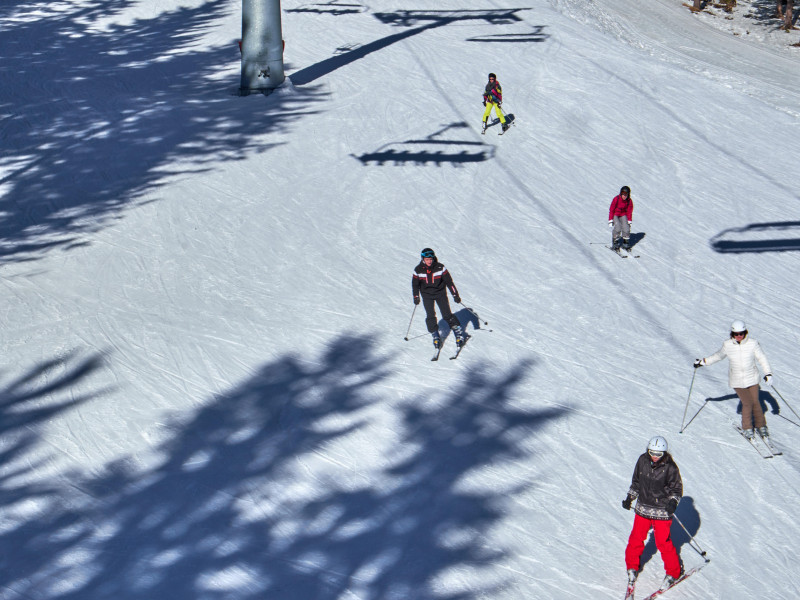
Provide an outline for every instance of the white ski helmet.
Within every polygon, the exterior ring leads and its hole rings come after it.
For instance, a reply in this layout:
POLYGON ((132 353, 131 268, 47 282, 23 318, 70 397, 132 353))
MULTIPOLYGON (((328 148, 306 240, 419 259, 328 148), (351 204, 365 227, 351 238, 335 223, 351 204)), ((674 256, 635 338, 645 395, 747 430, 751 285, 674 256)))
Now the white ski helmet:
POLYGON ((668 445, 667 441, 664 437, 660 436, 655 436, 649 440, 647 449, 648 453, 652 452, 657 453, 666 453, 668 450, 668 445))
POLYGON ((742 320, 735 320, 731 325, 731 333, 740 333, 748 331, 746 325, 742 320))

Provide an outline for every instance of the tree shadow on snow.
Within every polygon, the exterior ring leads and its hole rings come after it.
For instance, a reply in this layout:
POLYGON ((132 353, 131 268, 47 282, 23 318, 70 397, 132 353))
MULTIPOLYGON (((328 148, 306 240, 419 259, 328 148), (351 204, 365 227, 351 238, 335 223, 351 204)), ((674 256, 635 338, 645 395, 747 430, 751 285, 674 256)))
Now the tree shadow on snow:
POLYGON ((560 410, 527 410, 514 407, 515 391, 533 365, 524 361, 505 371, 493 367, 472 369, 460 383, 435 398, 421 395, 400 400, 382 384, 390 364, 373 351, 372 336, 340 338, 311 363, 288 355, 264 366, 254 377, 215 397, 195 412, 173 419, 170 438, 155 449, 148 468, 132 457, 111 462, 103 471, 72 472, 44 483, 22 507, 30 490, 20 483, 34 469, 25 450, 10 458, 0 490, 5 511, 0 546, 5 549, 0 585, 21 598, 46 597, 50 600, 122 600, 168 598, 175 600, 276 600, 353 598, 467 600, 491 596, 505 584, 501 577, 481 578, 483 572, 506 555, 500 542, 486 540, 505 513, 518 485, 479 485, 474 478, 480 469, 511 461, 536 461, 521 442, 562 414, 560 410), (454 573, 477 584, 445 584, 454 573))
MULTIPOLYGON (((779 4, 784 4, 781 8, 782 11, 786 10, 786 2, 776 2, 776 0, 753 0, 750 12, 744 16, 754 20, 768 22, 774 25, 775 30, 784 28, 782 13, 779 15, 778 8, 779 4)), ((800 16, 800 12, 795 11, 792 22, 795 26, 800 16)))
POLYGON ((56 417, 65 410, 75 408, 96 397, 102 392, 96 391, 92 393, 82 390, 83 382, 102 366, 103 360, 98 354, 86 355, 73 351, 63 356, 42 362, 32 368, 26 374, 4 382, 5 374, 0 373, 0 437, 3 441, 3 458, 0 463, 6 467, 10 462, 6 444, 10 439, 29 439, 37 426, 56 417))
POLYGON ((15 8, 3 5, 6 17, 0 28, 0 136, 4 143, 0 164, 0 258, 17 261, 32 260, 55 248, 69 249, 86 243, 86 234, 113 224, 129 207, 158 199, 159 185, 169 177, 188 177, 214 169, 215 163, 239 160, 272 147, 262 137, 264 133, 290 131, 291 123, 324 98, 315 87, 289 94, 241 98, 236 95, 238 71, 234 81, 220 73, 239 63, 240 54, 233 40, 226 46, 210 46, 203 40, 231 8, 229 0, 209 0, 193 7, 177 7, 146 18, 130 19, 125 13, 132 6, 128 0, 94 0, 28 13, 22 2, 15 8))

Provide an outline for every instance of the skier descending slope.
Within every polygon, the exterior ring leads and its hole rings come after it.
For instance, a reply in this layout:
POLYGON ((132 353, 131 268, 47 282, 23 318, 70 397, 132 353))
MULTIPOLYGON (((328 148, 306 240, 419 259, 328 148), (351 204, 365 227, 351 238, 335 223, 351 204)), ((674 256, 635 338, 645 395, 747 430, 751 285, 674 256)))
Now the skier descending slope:
POLYGON ((772 382, 772 372, 766 356, 757 341, 749 337, 746 325, 742 320, 735 320, 731 326, 730 338, 724 341, 720 350, 708 357, 695 360, 693 367, 697 368, 713 364, 725 358, 729 358, 729 384, 734 390, 742 403, 742 434, 749 439, 753 438, 755 428, 763 439, 768 438, 768 430, 764 413, 758 398, 759 392, 759 375, 757 363, 765 374, 763 378, 764 383, 769 386, 772 382))
POLYGON ((449 288, 455 302, 459 304, 461 300, 457 289, 450 274, 444 266, 438 261, 434 252, 431 248, 424 248, 421 252, 421 262, 415 267, 412 279, 412 288, 414 303, 418 306, 421 295, 426 314, 426 323, 428 331, 432 334, 434 346, 439 349, 442 343, 438 329, 438 321, 435 309, 435 303, 439 306, 443 318, 447 321, 455 335, 458 346, 466 342, 466 336, 457 318, 451 311, 446 292, 449 288))
POLYGON ((634 523, 625 552, 625 558, 628 577, 628 593, 626 597, 631 598, 636 579, 640 570, 640 558, 645 546, 645 541, 651 528, 653 528, 656 546, 661 555, 666 573, 660 590, 665 590, 672 586, 683 574, 683 567, 671 539, 672 517, 682 496, 683 490, 679 468, 669 453, 666 439, 661 436, 655 436, 648 443, 647 450, 637 460, 628 494, 622 502, 623 509, 630 510, 632 502, 636 499, 634 523))
POLYGON ((482 134, 486 131, 489 116, 493 107, 501 123, 502 131, 505 132, 509 126, 501 109, 502 101, 502 89, 494 73, 489 73, 483 96, 483 104, 485 108, 483 119, 483 123, 482 134))
POLYGON ((627 250, 630 250, 630 230, 632 223, 633 202, 630 196, 630 188, 627 186, 622 186, 619 195, 615 196, 612 201, 609 210, 609 226, 612 230, 612 249, 617 250, 621 247, 627 250))

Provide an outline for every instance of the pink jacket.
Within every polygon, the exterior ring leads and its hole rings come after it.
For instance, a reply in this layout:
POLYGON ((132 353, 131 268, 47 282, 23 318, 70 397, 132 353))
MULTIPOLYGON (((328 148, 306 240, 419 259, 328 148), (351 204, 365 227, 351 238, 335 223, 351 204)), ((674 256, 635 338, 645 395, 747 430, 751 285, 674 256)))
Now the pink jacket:
POLYGON ((632 221, 633 203, 632 199, 630 197, 625 201, 619 194, 611 202, 609 213, 609 222, 616 216, 626 216, 628 221, 632 221))

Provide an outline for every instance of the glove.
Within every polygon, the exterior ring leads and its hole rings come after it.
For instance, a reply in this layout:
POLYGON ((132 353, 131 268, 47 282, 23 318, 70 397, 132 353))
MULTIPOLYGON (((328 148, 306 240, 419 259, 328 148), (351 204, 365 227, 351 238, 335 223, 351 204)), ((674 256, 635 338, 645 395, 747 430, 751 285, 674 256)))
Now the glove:
POLYGON ((670 498, 667 504, 666 508, 667 512, 671 515, 674 514, 675 511, 678 505, 678 500, 675 498, 670 498))
POLYGON ((613 228, 613 220, 609 220, 608 224, 609 228, 613 228))
POLYGON ((628 495, 622 502, 622 507, 627 510, 630 510, 633 498, 632 496, 628 495))
POLYGON ((695 369, 699 368, 703 366, 703 359, 698 359, 700 358, 696 359, 695 360, 693 364, 693 365, 695 369))
POLYGON ((631 221, 629 221, 628 226, 629 224, 629 228, 631 228, 633 226, 633 222, 631 221))
POLYGON ((455 303, 460 305, 461 301, 459 294, 455 294, 453 298, 455 303))
POLYGON ((484 99, 483 104, 484 108, 486 106, 486 102, 484 99))
POLYGON ((765 384, 768 386, 771 386, 772 384, 772 380, 773 378, 771 372, 770 374, 766 374, 763 379, 765 384))
POLYGON ((414 296, 414 304, 419 306, 420 300, 419 296, 414 296))

